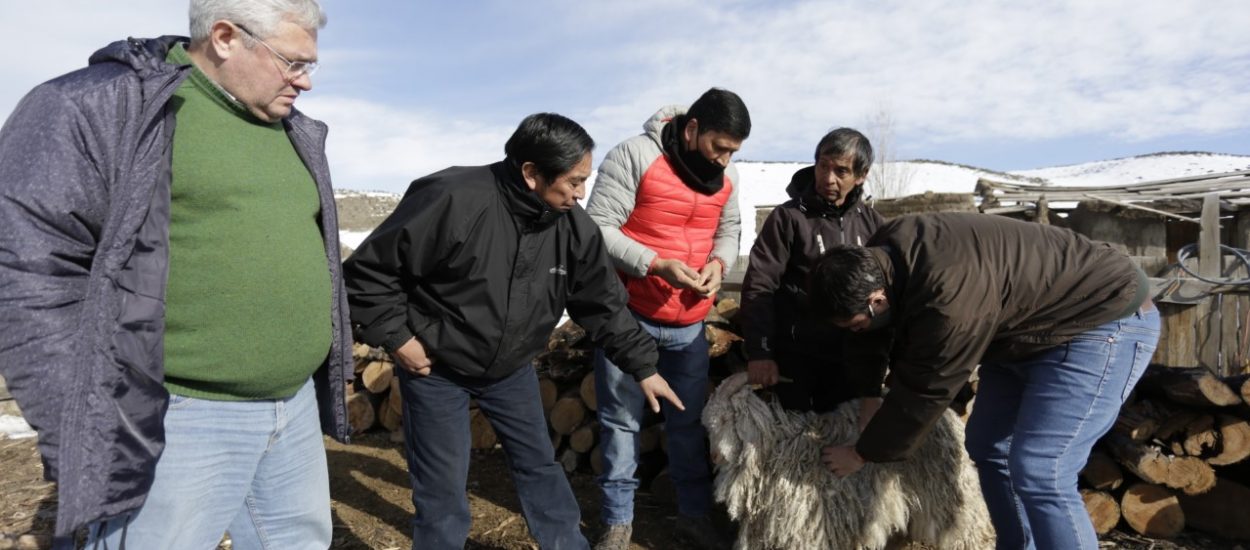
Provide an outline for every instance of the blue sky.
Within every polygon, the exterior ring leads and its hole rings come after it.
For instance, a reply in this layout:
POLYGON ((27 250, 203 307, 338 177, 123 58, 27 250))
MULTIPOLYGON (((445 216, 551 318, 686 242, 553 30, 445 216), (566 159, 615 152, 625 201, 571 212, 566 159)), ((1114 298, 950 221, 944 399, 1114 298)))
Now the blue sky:
MULTIPOLYGON (((819 136, 834 126, 852 126, 871 131, 885 117, 892 120, 891 157, 943 160, 999 170, 1028 169, 1164 151, 1197 150, 1250 155, 1250 42, 1244 39, 1250 4, 1244 0, 1032 1, 740 1, 636 0, 419 2, 323 0, 330 21, 319 37, 323 68, 297 106, 331 125, 329 149, 336 186, 401 191, 411 179, 448 165, 486 163, 502 157, 502 145, 521 117, 536 111, 557 111, 583 123, 599 143, 598 154, 639 131, 643 121, 661 105, 690 102, 709 86, 727 87, 741 94, 753 114, 754 130, 738 158, 783 161, 806 160, 819 136)), ((82 65, 93 49, 123 37, 186 33, 186 4, 179 0, 51 0, 35 3, 0 1, 0 26, 9 48, 0 59, 0 114, 7 114, 30 86, 82 65)))

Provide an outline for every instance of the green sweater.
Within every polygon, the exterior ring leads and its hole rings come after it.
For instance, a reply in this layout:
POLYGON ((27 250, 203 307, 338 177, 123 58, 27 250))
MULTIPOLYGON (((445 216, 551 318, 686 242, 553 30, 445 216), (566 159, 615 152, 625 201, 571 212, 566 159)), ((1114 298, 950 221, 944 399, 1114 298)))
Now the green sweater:
MULTIPOLYGON (((281 123, 262 123, 220 89, 196 67, 170 100, 177 120, 173 144, 165 350, 165 386, 174 394, 220 400, 278 399, 294 395, 326 358, 332 341, 330 272, 319 225, 320 198, 314 181, 295 150, 281 123)), ((178 65, 192 64, 182 45, 172 49, 167 60, 178 65)))

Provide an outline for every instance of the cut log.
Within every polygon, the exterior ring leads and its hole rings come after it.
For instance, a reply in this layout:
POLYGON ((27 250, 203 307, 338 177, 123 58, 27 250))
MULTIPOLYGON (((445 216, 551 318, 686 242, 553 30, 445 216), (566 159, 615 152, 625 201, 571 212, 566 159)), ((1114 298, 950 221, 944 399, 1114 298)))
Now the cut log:
POLYGON ((1244 403, 1250 404, 1250 374, 1242 374, 1221 378, 1232 390, 1240 395, 1244 403))
POLYGON ((398 376, 392 377, 392 378, 392 379, 387 401, 388 407, 389 405, 394 413, 402 418, 403 406, 402 392, 400 388, 400 381, 398 376))
POLYGON ((374 405, 370 400, 370 396, 364 392, 358 392, 348 396, 347 401, 348 420, 354 434, 359 434, 373 426, 376 416, 374 405))
POLYGON ((1118 489, 1123 482, 1123 474, 1119 465, 1108 455, 1099 451, 1093 451, 1090 456, 1085 466, 1080 473, 1080 477, 1091 487, 1096 490, 1105 491, 1118 489))
POLYGON ((600 428, 600 424, 595 421, 591 421, 575 430, 569 437, 569 447, 580 453, 589 453, 594 447, 598 440, 600 428))
POLYGON ((470 410, 470 422, 471 444, 471 449, 490 449, 494 447, 497 442, 497 437, 486 415, 479 409, 470 410))
MULTIPOLYGON (((377 409, 377 422, 388 431, 393 432, 400 430, 402 426, 402 396, 393 383, 392 389, 388 391, 386 398, 377 409)), ((393 379, 397 382, 397 377, 393 379)))
POLYGON ((1158 484, 1181 490, 1189 494, 1200 494, 1210 489, 1215 483, 1214 470, 1204 461, 1194 457, 1179 457, 1166 455, 1157 446, 1137 443, 1123 435, 1111 432, 1102 440, 1110 454, 1130 471, 1148 483, 1158 484))
POLYGON ((1229 415, 1218 415, 1217 426, 1220 442, 1218 454, 1207 459, 1208 464, 1219 466, 1235 464, 1250 457, 1250 423, 1245 419, 1229 415))
POLYGON ((1158 416, 1157 411, 1150 401, 1141 401, 1132 405, 1126 406, 1122 409, 1113 426, 1113 430, 1126 436, 1138 443, 1146 442, 1153 436, 1158 427, 1158 416))
POLYGON ((388 361, 371 361, 360 374, 364 387, 369 391, 373 393, 384 393, 391 385, 391 381, 394 377, 394 364, 388 361))
POLYGON ((1201 495, 1179 495, 1179 501, 1189 527, 1223 537, 1240 540, 1250 540, 1250 506, 1245 505, 1250 502, 1250 488, 1228 479, 1220 478, 1212 490, 1201 495))
POLYGON ((733 343, 743 340, 740 336, 722 328, 709 324, 705 324, 705 335, 709 345, 709 357, 718 357, 728 353, 733 343))
POLYGON ((556 402, 558 393, 558 387, 554 381, 549 378, 544 376, 539 376, 539 389, 542 405, 544 412, 549 413, 556 402))
POLYGON ((555 329, 549 338, 547 346, 547 351, 553 351, 560 348, 567 348, 574 347, 583 340, 586 335, 585 330, 570 319, 555 329))
POLYGON ((587 409, 593 411, 597 411, 597 396, 595 388, 595 375, 593 370, 585 375, 581 382, 579 390, 579 395, 587 409))
POLYGON ((1235 392, 1223 381, 1215 376, 1204 367, 1186 368, 1174 368, 1153 366, 1148 368, 1139 385, 1144 392, 1165 397, 1173 402, 1201 407, 1218 406, 1230 406, 1243 402, 1241 396, 1235 392))
MULTIPOLYGON (((1187 426, 1202 414, 1196 411, 1180 408, 1170 408, 1167 413, 1161 416, 1154 437, 1161 441, 1168 441, 1182 438, 1187 426)), ((1156 404, 1156 408, 1163 406, 1156 404)))
POLYGON ((581 400, 576 394, 572 393, 558 399, 550 411, 549 424, 554 431, 563 435, 569 435, 579 426, 583 423, 587 415, 587 410, 581 400))
POLYGON ((597 475, 601 475, 604 471, 603 452, 602 445, 597 445, 591 452, 589 461, 593 472, 597 475))
POLYGON ((591 366, 593 355, 593 351, 573 348, 561 348, 542 354, 535 360, 545 366, 544 371, 546 375, 561 385, 580 380, 591 366))
POLYGON ((1097 534, 1101 536, 1111 531, 1118 523, 1121 517, 1120 508, 1115 498, 1109 492, 1083 489, 1080 494, 1097 534))
POLYGON ((553 458, 558 458, 559 454, 558 452, 561 448, 564 442, 565 436, 549 429, 549 434, 551 445, 553 452, 553 458))
POLYGON ((570 447, 566 447, 559 455, 558 461, 561 465, 563 469, 567 474, 571 474, 575 472, 585 460, 585 455, 574 450, 570 447))
POLYGON ((1215 454, 1218 443, 1218 438, 1214 419, 1211 415, 1203 414, 1187 425, 1183 442, 1184 454, 1190 456, 1203 458, 1215 454))
POLYGON ((1128 524, 1136 531, 1145 536, 1155 538, 1171 538, 1183 531, 1186 521, 1185 514, 1176 495, 1164 487, 1146 483, 1137 483, 1127 489, 1121 501, 1121 513, 1128 524))

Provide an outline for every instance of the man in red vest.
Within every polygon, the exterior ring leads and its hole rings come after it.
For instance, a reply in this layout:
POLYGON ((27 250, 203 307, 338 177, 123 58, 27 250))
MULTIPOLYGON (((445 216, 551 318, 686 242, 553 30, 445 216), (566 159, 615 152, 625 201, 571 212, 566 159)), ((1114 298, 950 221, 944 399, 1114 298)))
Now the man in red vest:
MULTIPOLYGON (((750 118, 746 106, 735 93, 713 87, 686 110, 677 105, 663 108, 644 123, 644 133, 622 142, 608 153, 599 170, 587 211, 603 232, 606 247, 629 293, 629 310, 655 339, 660 355, 657 367, 686 407, 683 411, 663 403, 670 473, 676 488, 679 515, 678 529, 691 543, 704 548, 726 548, 732 543, 709 521, 712 493, 705 431, 700 421, 707 390, 708 350, 703 323, 725 272, 731 268, 739 253, 740 217, 737 202, 738 177, 730 161, 750 132, 750 118)), ((595 358, 596 390, 605 470, 598 480, 603 492, 602 521, 605 527, 596 550, 627 549, 632 532, 633 498, 639 482, 634 476, 638 460, 638 436, 644 413, 644 397, 638 384, 598 351, 595 358)))

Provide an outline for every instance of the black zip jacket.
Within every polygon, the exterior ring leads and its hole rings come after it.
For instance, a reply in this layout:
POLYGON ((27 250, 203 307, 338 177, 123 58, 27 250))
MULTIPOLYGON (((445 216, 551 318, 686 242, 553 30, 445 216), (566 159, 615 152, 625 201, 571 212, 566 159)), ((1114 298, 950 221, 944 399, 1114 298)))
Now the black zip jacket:
POLYGON ((840 364, 842 359, 840 330, 824 319, 815 319, 810 310, 806 289, 808 273, 826 249, 839 244, 864 245, 885 219, 862 201, 863 185, 856 187, 841 207, 834 206, 816 195, 814 184, 815 167, 806 167, 796 172, 787 188, 791 200, 775 208, 765 222, 754 243, 743 285, 741 310, 738 317, 742 323, 747 354, 750 359, 772 359, 776 349, 812 357, 825 357, 840 364))
POLYGON ((639 380, 654 374, 658 355, 654 342, 627 311, 627 296, 608 257, 598 228, 578 205, 566 214, 550 209, 536 194, 524 187, 518 170, 503 161, 487 166, 449 168, 413 182, 394 212, 367 238, 344 265, 352 323, 363 342, 393 351, 415 335, 438 367, 466 376, 499 380, 527 364, 544 349, 548 338, 565 309, 612 361, 639 380))

